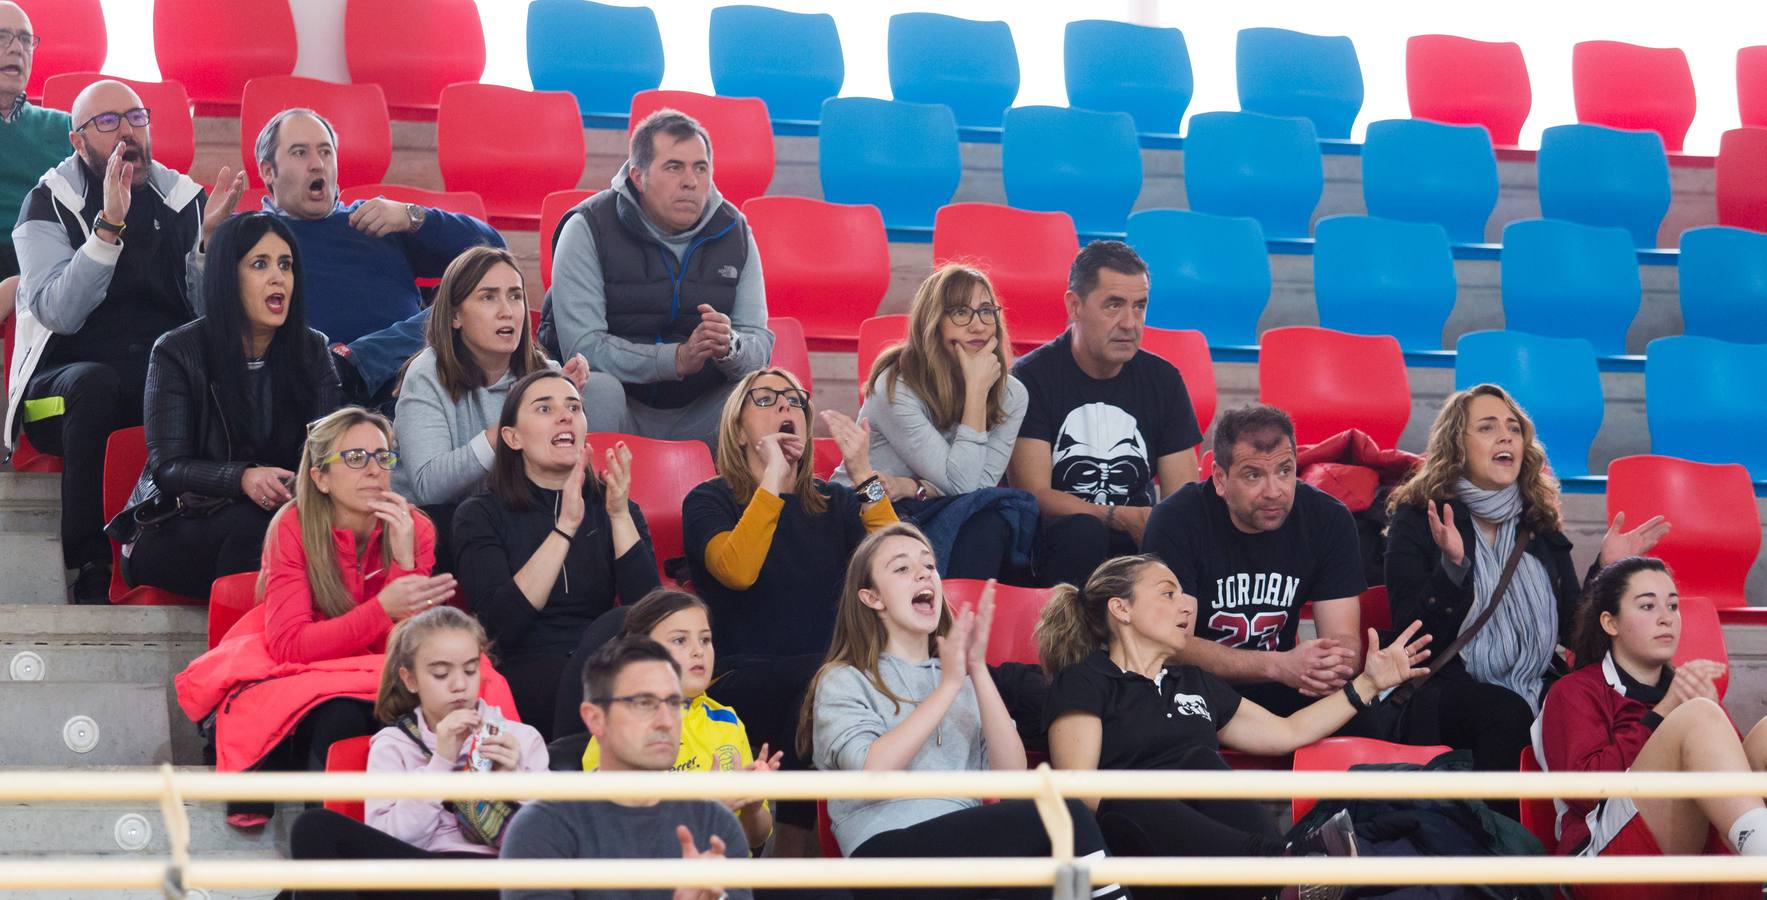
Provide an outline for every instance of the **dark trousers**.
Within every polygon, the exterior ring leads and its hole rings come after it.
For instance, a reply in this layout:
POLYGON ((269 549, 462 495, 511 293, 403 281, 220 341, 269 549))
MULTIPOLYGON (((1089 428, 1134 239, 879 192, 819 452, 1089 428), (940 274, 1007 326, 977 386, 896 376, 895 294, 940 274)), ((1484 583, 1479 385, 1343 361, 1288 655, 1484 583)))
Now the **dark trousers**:
MULTIPOLYGON (((482 855, 463 853, 434 853, 406 843, 361 822, 325 809, 310 809, 295 820, 290 837, 290 857, 296 860, 413 860, 459 858, 488 858, 482 855)), ((496 900, 497 890, 471 891, 376 891, 359 893, 352 891, 303 891, 291 892, 295 900, 316 900, 320 898, 442 898, 446 900, 496 900)))
POLYGON ((15 248, 11 243, 0 243, 0 280, 21 274, 15 248))
POLYGON ((25 401, 61 397, 65 408, 63 414, 25 423, 24 431, 38 451, 63 457, 61 538, 66 568, 110 560, 110 544, 103 532, 102 482, 106 441, 112 431, 142 424, 145 373, 124 373, 120 368, 103 363, 79 362, 35 372, 24 392, 25 401))
MULTIPOLYGON (((1012 568, 1013 532, 1005 517, 992 508, 981 510, 964 520, 950 549, 947 563, 941 572, 942 577, 950 579, 973 579, 1008 578, 1012 568)), ((900 517, 917 522, 916 515, 926 504, 911 498, 891 502, 900 517)))
POLYGON ((419 507, 429 518, 434 526, 436 535, 435 548, 435 563, 430 574, 456 573, 452 540, 452 518, 458 507, 458 503, 445 503, 419 507))
POLYGON ((1139 548, 1133 538, 1122 532, 1113 531, 1101 520, 1086 514, 1076 514, 1054 518, 1044 518, 1040 524, 1036 542, 1035 565, 1038 581, 1046 587, 1064 583, 1082 586, 1098 566, 1110 558, 1138 553, 1139 548))
MULTIPOLYGON (((508 683, 521 721, 535 728, 547 742, 557 736, 554 714, 561 673, 572 664, 572 658, 561 654, 532 654, 499 660, 496 668, 508 683)), ((584 730, 579 716, 573 715, 579 726, 572 732, 584 730)), ((574 667, 581 672, 581 662, 574 667)))
POLYGON ((626 617, 629 607, 620 606, 600 615, 586 628, 577 648, 573 651, 559 672, 551 721, 553 739, 586 732, 586 726, 582 720, 580 710, 584 697, 582 674, 587 662, 597 649, 623 632, 626 617))
POLYGON ((122 559, 122 573, 129 586, 151 585, 187 597, 208 598, 213 582, 222 576, 259 570, 263 544, 273 513, 249 502, 238 501, 205 518, 175 517, 145 530, 122 559))
MULTIPOLYGON (((324 701, 308 711, 289 736, 270 750, 254 769, 261 771, 324 771, 331 744, 340 740, 375 734, 383 725, 374 717, 372 704, 359 700, 341 697, 324 701)), ((236 801, 227 803, 228 813, 254 813, 271 815, 275 804, 255 801, 236 801)))
MULTIPOLYGON (((810 760, 799 755, 797 748, 800 716, 809 684, 824 660, 822 653, 783 657, 739 656, 728 661, 719 660, 716 677, 707 692, 713 699, 736 710, 756 751, 764 742, 772 752, 783 751, 781 769, 800 770, 811 768, 810 760)), ((815 805, 807 801, 780 801, 776 807, 776 820, 786 824, 801 827, 815 827, 815 805)))
MULTIPOLYGON (((1527 701, 1505 687, 1479 682, 1458 671, 1432 679, 1413 699, 1402 721, 1400 739, 1409 744, 1440 744, 1471 751, 1475 770, 1483 771, 1515 771, 1522 748, 1531 746, 1530 728, 1535 716, 1527 701)), ((1512 818, 1519 818, 1519 803, 1513 798, 1492 798, 1485 801, 1494 810, 1512 818)))
MULTIPOLYGON (((1124 800, 1103 799, 1096 817, 1112 856, 1280 856, 1287 846, 1267 808, 1258 802, 1242 800, 1194 800, 1166 799, 1124 800)), ((1270 889, 1209 887, 1190 889, 1142 886, 1135 889, 1139 898, 1235 897, 1252 899, 1271 893, 1270 889)))
MULTIPOLYGON (((850 857, 1038 857, 1050 854, 1049 838, 1032 800, 1009 800, 950 813, 906 827, 877 834, 849 853, 850 857)), ((854 890, 854 897, 910 897, 919 900, 957 900, 971 898, 1048 898, 1050 887, 1038 889, 1024 888, 1008 890, 978 888, 854 890)), ((1089 810, 1079 800, 1067 800, 1074 827, 1074 854, 1079 857, 1105 850, 1105 839, 1089 810)), ((1127 892, 1121 890, 1094 897, 1127 897, 1127 892)))

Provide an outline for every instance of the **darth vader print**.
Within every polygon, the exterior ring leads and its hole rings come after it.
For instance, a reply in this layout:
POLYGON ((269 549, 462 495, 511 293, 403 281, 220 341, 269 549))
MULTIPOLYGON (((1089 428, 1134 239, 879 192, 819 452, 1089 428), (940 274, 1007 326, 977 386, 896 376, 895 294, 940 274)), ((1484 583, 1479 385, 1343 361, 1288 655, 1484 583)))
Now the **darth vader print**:
POLYGON ((1053 447, 1052 486, 1090 503, 1115 506, 1152 504, 1150 490, 1152 470, 1148 446, 1135 418, 1117 406, 1102 401, 1075 407, 1063 420, 1053 447))

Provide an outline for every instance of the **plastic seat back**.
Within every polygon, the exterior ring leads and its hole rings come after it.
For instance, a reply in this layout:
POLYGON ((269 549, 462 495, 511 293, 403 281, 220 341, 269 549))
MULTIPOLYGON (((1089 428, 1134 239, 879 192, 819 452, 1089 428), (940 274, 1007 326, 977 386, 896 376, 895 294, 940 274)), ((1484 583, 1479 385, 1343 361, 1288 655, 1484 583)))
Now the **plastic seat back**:
POLYGON ((1160 28, 1108 20, 1094 19, 1067 22, 1064 35, 1064 75, 1069 106, 1094 110, 1130 113, 1138 133, 1177 135, 1194 90, 1193 73, 1184 35, 1177 28, 1160 28))
POLYGON ((1577 338, 1552 338, 1511 331, 1482 331, 1462 335, 1457 342, 1454 387, 1459 391, 1484 383, 1498 384, 1511 394, 1535 425, 1537 439, 1544 445, 1551 467, 1560 478, 1590 475, 1588 457, 1605 415, 1605 403, 1595 351, 1588 341, 1577 338))
POLYGON ((180 82, 197 104, 211 106, 211 111, 236 110, 247 81, 260 76, 293 74, 297 56, 296 31, 288 0, 229 0, 223 4, 204 0, 155 0, 153 7, 153 43, 161 79, 180 82))
POLYGON ((78 94, 92 83, 102 80, 116 80, 130 87, 151 112, 150 130, 154 160, 177 172, 188 173, 195 159, 195 137, 190 98, 184 85, 174 81, 152 82, 121 78, 91 71, 62 74, 49 78, 44 85, 43 107, 70 110, 78 94))
POLYGON ((906 341, 909 318, 906 314, 868 317, 861 325, 859 332, 857 358, 857 381, 861 398, 865 395, 869 378, 875 360, 886 348, 906 341))
MULTIPOLYGON (((339 740, 331 744, 327 754, 326 772, 366 772, 368 763, 372 734, 339 740)), ((359 822, 365 821, 365 799, 328 799, 324 801, 324 808, 359 822)))
POLYGON ((1686 334, 1750 343, 1767 343, 1767 234, 1733 227, 1709 226, 1691 229, 1682 234, 1678 269, 1680 306, 1686 334))
POLYGON ((1642 290, 1635 250, 1630 234, 1618 227, 1598 227, 1548 219, 1513 221, 1504 227, 1500 265, 1501 290, 1506 329, 1553 337, 1580 337, 1589 340, 1600 356, 1616 356, 1626 353, 1626 333, 1641 304, 1642 290))
POLYGON ((1384 585, 1376 585, 1368 588, 1359 594, 1359 603, 1360 625, 1362 629, 1372 628, 1383 630, 1392 628, 1392 618, 1387 589, 1384 585))
POLYGON ((1398 221, 1367 216, 1331 216, 1317 223, 1314 263, 1315 296, 1321 327, 1359 334, 1391 334, 1404 349, 1433 351, 1442 349, 1442 332, 1455 304, 1457 285, 1448 234, 1439 224, 1398 221))
POLYGON ((1443 226, 1455 243, 1481 243, 1499 195, 1497 164, 1489 133, 1479 126, 1442 124, 1421 119, 1389 119, 1369 123, 1362 152, 1362 189, 1369 215, 1409 222, 1430 222, 1443 226))
POLYGON ((716 474, 710 451, 702 440, 669 441, 612 433, 590 433, 586 440, 600 451, 613 446, 615 442, 624 441, 632 452, 632 478, 631 499, 640 506, 649 529, 659 569, 670 559, 683 555, 682 502, 692 489, 716 474))
POLYGON ((577 188, 585 163, 585 144, 577 102, 571 94, 563 92, 533 92, 494 85, 455 84, 443 89, 437 128, 437 157, 444 184, 449 189, 479 192, 492 216, 518 220, 529 228, 537 224, 541 202, 550 192, 577 188), (531 140, 534 134, 547 134, 546 141, 531 140))
POLYGON ((1142 336, 1142 349, 1163 359, 1178 368, 1198 423, 1199 433, 1207 433, 1218 406, 1217 385, 1213 368, 1213 362, 1206 337, 1198 330, 1175 330, 1149 326, 1144 328, 1142 336))
MULTIPOLYGON (((102 500, 103 520, 108 522, 122 512, 148 460, 143 426, 135 426, 114 431, 107 440, 102 480, 102 500)), ((122 576, 120 545, 113 540, 110 544, 112 551, 112 575, 108 590, 110 602, 116 605, 164 606, 169 605, 201 605, 203 600, 185 597, 151 586, 129 587, 122 576)))
POLYGON ((1677 588, 1683 595, 1708 597, 1718 609, 1749 606, 1745 586, 1761 545, 1761 525, 1748 469, 1738 464, 1708 464, 1660 455, 1643 455, 1618 458, 1608 466, 1607 518, 1624 511, 1629 529, 1656 515, 1664 515, 1673 527, 1650 551, 1674 569, 1677 588))
POLYGON ((1258 322, 1271 295, 1272 275, 1264 232, 1255 218, 1219 216, 1190 211, 1161 209, 1138 212, 1129 218, 1128 241, 1149 266, 1150 295, 1146 321, 1149 326, 1178 330, 1193 329, 1202 331, 1211 347, 1256 345, 1258 322))
POLYGON ((1406 45, 1406 73, 1409 108, 1412 117, 1450 124, 1480 125, 1486 128, 1494 145, 1515 146, 1531 107, 1531 84, 1520 45, 1512 42, 1487 42, 1449 35, 1433 34, 1408 37, 1406 45))
MULTIPOLYGON (((1551 798, 1520 799, 1519 823, 1539 841, 1547 854, 1554 854, 1557 843, 1557 814, 1554 802, 1551 798)), ((1525 773, 1545 771, 1538 761, 1533 746, 1522 748, 1519 761, 1519 771, 1525 773)))
POLYGON ((235 623, 256 605, 256 583, 260 573, 254 571, 232 574, 216 579, 211 590, 208 607, 208 646, 211 650, 221 642, 235 623))
POLYGON ((958 123, 965 127, 1001 127, 1004 112, 1018 95, 1020 75, 1017 52, 1010 27, 1004 21, 980 21, 927 12, 892 14, 888 25, 887 50, 890 85, 893 99, 917 103, 940 103, 952 108, 958 123))
POLYGON ((1544 130, 1537 165, 1540 204, 1544 217, 1600 226, 1626 227, 1638 247, 1658 247, 1658 231, 1672 201, 1667 159, 1659 136, 1650 131, 1621 131, 1597 125, 1562 125, 1544 130))
POLYGON ((479 82, 486 65, 485 36, 477 4, 471 0, 348 0, 344 15, 344 59, 353 84, 377 83, 383 88, 388 106, 398 113, 426 118, 437 109, 442 89, 455 82, 479 82))
POLYGON ((949 107, 860 97, 830 98, 822 106, 818 140, 819 175, 824 199, 839 203, 868 203, 878 207, 890 228, 930 228, 937 210, 952 200, 960 183, 962 168, 956 119, 949 107))
POLYGON ((1714 680, 1714 686, 1721 702, 1726 695, 1729 682, 1730 660, 1717 610, 1710 599, 1702 596, 1682 595, 1680 600, 1681 627, 1678 647, 1672 659, 1672 665, 1679 666, 1696 659, 1704 659, 1725 665, 1724 673, 1714 680))
MULTIPOLYGON (((995 610, 988 641, 987 662, 991 667, 1011 662, 1038 665, 1039 660, 1034 632, 1036 621, 1049 596, 1047 589, 995 584, 995 610)), ((979 603, 986 582, 972 579, 948 579, 943 582, 946 599, 954 614, 966 607, 979 603)))
POLYGON ((1684 335, 1659 338, 1648 344, 1645 366, 1645 397, 1652 453, 1705 463, 1741 463, 1756 480, 1767 481, 1767 403, 1760 395, 1759 386, 1767 382, 1767 344, 1739 344, 1707 337, 1684 335), (1722 422, 1723 440, 1715 440, 1714 428, 1722 422))
POLYGON ((542 283, 548 289, 551 285, 553 253, 561 223, 566 213, 573 208, 594 195, 595 191, 572 189, 552 192, 542 200, 539 229, 542 283))
POLYGON ((1632 130, 1656 131, 1666 151, 1679 153, 1695 114, 1696 100, 1694 83, 1685 53, 1679 48, 1653 48, 1615 41, 1581 41, 1572 48, 1572 81, 1575 106, 1578 122, 1632 130))
POLYGON ((759 249, 767 283, 768 310, 773 315, 797 317, 812 348, 849 350, 857 344, 860 323, 875 314, 890 286, 890 261, 887 235, 878 209, 868 205, 842 205, 800 197, 776 196, 753 199, 742 207, 759 249))
POLYGON ((242 161, 254 187, 264 185, 258 170, 255 143, 264 125, 282 110, 301 107, 313 109, 327 121, 338 135, 337 176, 340 187, 381 182, 386 176, 392 157, 391 127, 387 101, 379 83, 342 84, 295 76, 267 76, 251 79, 245 86, 240 112, 242 161))
POLYGON ((1258 220, 1266 238, 1307 238, 1311 217, 1322 195, 1324 179, 1322 157, 1311 119, 1269 116, 1247 112, 1208 112, 1191 117, 1183 154, 1183 176, 1190 209, 1224 216, 1249 216, 1258 220))
POLYGON ((739 207, 749 199, 765 194, 773 179, 775 159, 771 122, 766 104, 757 98, 712 96, 689 91, 646 90, 634 95, 631 102, 628 136, 649 113, 664 108, 673 108, 698 120, 711 138, 713 180, 724 199, 739 207))
POLYGON ((565 91, 575 96, 582 113, 621 116, 628 114, 632 97, 640 91, 659 88, 664 71, 664 54, 656 13, 648 6, 617 6, 582 0, 530 0, 527 18, 527 60, 531 83, 536 91, 565 91))
POLYGON ((1023 209, 1066 212, 1079 231, 1091 234, 1123 232, 1142 187, 1141 153, 1133 119, 1129 114, 1047 106, 1024 106, 1006 111, 1001 154, 1005 195, 1010 205, 1023 209))
POLYGON ((1322 36, 1276 28, 1248 28, 1238 31, 1236 47, 1236 71, 1240 109, 1275 116, 1300 116, 1312 120, 1320 138, 1347 140, 1363 101, 1363 79, 1353 40, 1343 36, 1322 36))
POLYGON ((989 276, 1015 348, 1035 347, 1057 336, 1068 327, 1065 300, 1069 267, 1080 247, 1072 219, 1064 212, 1033 212, 984 203, 958 203, 940 209, 934 222, 933 259, 935 267, 951 261, 974 265, 989 276))
POLYGON ((1353 427, 1367 433, 1381 448, 1394 448, 1410 417, 1411 399, 1404 361, 1398 342, 1392 336, 1364 336, 1304 326, 1276 328, 1263 334, 1259 367, 1260 400, 1286 411, 1293 421, 1299 446, 1316 443, 1353 427))
POLYGON ((340 192, 340 201, 346 205, 360 200, 382 197, 402 203, 410 203, 471 216, 487 222, 488 216, 483 198, 474 191, 436 191, 396 184, 365 184, 348 188, 340 192))
POLYGON ((812 465, 814 476, 826 482, 830 479, 843 460, 838 443, 832 438, 814 437, 812 441, 812 465))
POLYGON ((42 40, 32 55, 30 74, 25 88, 26 96, 35 101, 43 96, 45 82, 54 75, 73 72, 94 72, 103 69, 108 49, 107 29, 100 0, 22 0, 20 5, 31 19, 42 40))
POLYGON ((774 118, 782 120, 818 120, 823 101, 838 94, 844 82, 844 62, 836 21, 827 13, 798 13, 752 5, 718 6, 711 11, 709 31, 709 61, 713 88, 720 97, 760 97, 774 118))
MULTIPOLYGON (((1453 748, 1441 745, 1410 745, 1357 737, 1328 737, 1314 743, 1299 748, 1294 752, 1293 770, 1298 771, 1346 771, 1356 765, 1402 763, 1425 765, 1453 748)), ((1292 820, 1298 822, 1311 811, 1318 801, 1312 798, 1296 798, 1291 801, 1292 820)))
POLYGON ((767 323, 774 336, 773 352, 769 365, 789 371, 796 377, 806 392, 814 393, 809 354, 803 325, 798 319, 788 316, 770 316, 767 323))
POLYGON ((1736 59, 1736 88, 1741 124, 1746 127, 1758 127, 1767 126, 1767 46, 1750 46, 1739 48, 1736 59))
POLYGON ((1725 132, 1722 136, 1714 174, 1718 224, 1767 232, 1767 179, 1760 178, 1760 173, 1767 170, 1767 127, 1744 127, 1725 132))

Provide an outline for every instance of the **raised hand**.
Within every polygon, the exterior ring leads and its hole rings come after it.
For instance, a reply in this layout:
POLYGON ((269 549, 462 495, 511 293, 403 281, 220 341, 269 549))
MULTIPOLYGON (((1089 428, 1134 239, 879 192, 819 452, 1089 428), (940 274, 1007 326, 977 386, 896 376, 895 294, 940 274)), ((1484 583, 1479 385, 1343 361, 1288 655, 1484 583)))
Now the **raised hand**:
POLYGON ((870 441, 869 420, 863 417, 857 422, 837 410, 823 410, 821 417, 839 448, 849 477, 857 484, 869 479, 875 473, 869 463, 869 445, 870 441))
POLYGON ((955 615, 948 633, 936 640, 942 671, 941 682, 961 684, 963 678, 967 676, 969 655, 975 621, 975 611, 967 608, 955 615))
MULTIPOLYGON (((764 742, 755 758, 743 771, 756 772, 764 772, 777 771, 780 767, 784 752, 773 752, 769 756, 770 746, 764 742)), ((758 805, 764 802, 764 798, 757 797, 753 798, 742 798, 722 801, 725 806, 733 812, 740 815, 744 810, 758 805)))
POLYGON ((383 538, 387 543, 395 560, 407 568, 414 567, 414 515, 408 501, 396 491, 384 490, 378 492, 366 505, 383 524, 383 538))
MULTIPOLYGON (((694 839, 689 829, 684 825, 678 825, 676 834, 682 849, 682 860, 703 859, 724 859, 726 846, 719 836, 714 834, 710 838, 708 848, 703 851, 697 849, 694 839)), ((673 900, 716 900, 724 894, 723 890, 717 887, 705 888, 692 888, 685 887, 674 890, 673 900)))
POLYGON ((709 305, 701 304, 698 309, 702 319, 687 339, 676 346, 676 365, 678 376, 683 377, 696 373, 702 369, 707 361, 722 358, 730 353, 733 331, 728 316, 718 312, 709 305))
POLYGON ((1309 697, 1323 697, 1339 689, 1354 674, 1349 651, 1331 639, 1318 638, 1298 643, 1293 649, 1276 653, 1277 680, 1309 697))
POLYGON ((1379 637, 1375 629, 1368 629, 1368 648, 1363 672, 1373 682, 1376 692, 1397 686, 1413 678, 1426 674, 1428 669, 1421 665, 1429 658, 1431 651, 1426 647, 1432 640, 1431 634, 1412 640, 1422 626, 1422 621, 1414 621, 1386 647, 1377 649, 1379 637))
POLYGON ((970 635, 968 661, 971 671, 977 671, 986 666, 987 649, 995 607, 996 580, 991 578, 985 584, 974 610, 973 630, 970 635))
POLYGON ((1666 716, 1682 703, 1698 698, 1703 698, 1718 702, 1714 679, 1723 673, 1725 669, 1721 664, 1707 660, 1691 660, 1675 668, 1671 683, 1663 699, 1653 708, 1659 715, 1666 716))
POLYGON ((455 580, 453 575, 446 573, 432 576, 410 574, 394 579, 382 588, 376 599, 391 620, 400 621, 422 612, 451 597, 455 589, 455 580))
POLYGON ((561 491, 559 510, 555 524, 559 529, 575 536, 585 516, 585 503, 583 497, 584 483, 594 458, 594 449, 585 438, 576 464, 572 468, 561 491))
POLYGON ((479 753, 492 762, 492 771, 500 771, 511 772, 519 770, 521 751, 519 742, 513 734, 506 730, 501 730, 497 734, 484 736, 479 743, 479 753))
POLYGON ((963 376, 965 389, 973 396, 984 396, 1001 375, 1002 367, 997 351, 998 347, 998 336, 989 339, 988 343, 980 350, 972 351, 961 341, 953 342, 959 368, 963 376))
POLYGON ((585 358, 579 353, 572 356, 561 368, 561 374, 572 383, 577 390, 581 391, 591 370, 588 365, 585 358))
POLYGON ((234 213, 245 189, 247 176, 244 168, 235 174, 230 167, 224 165, 219 172, 216 180, 214 192, 210 197, 202 215, 202 231, 204 247, 217 229, 234 213))
POLYGON ((795 458, 788 458, 784 445, 789 441, 794 441, 801 452, 802 437, 784 432, 776 432, 760 438, 754 445, 763 465, 763 473, 760 486, 777 495, 784 493, 790 479, 795 458))
POLYGON ((1616 513, 1610 526, 1605 533, 1600 546, 1600 563, 1605 566, 1629 557, 1645 555, 1670 529, 1670 524, 1664 516, 1655 516, 1631 531, 1624 531, 1625 513, 1621 511, 1616 513))
POLYGON ((451 763, 457 760, 462 747, 467 738, 481 725, 481 715, 475 706, 453 711, 444 716, 434 727, 436 739, 436 756, 451 763))
POLYGON ((610 518, 618 518, 630 514, 628 503, 631 481, 631 452, 625 441, 618 441, 613 448, 606 451, 606 468, 603 474, 606 510, 610 518))
MULTIPOLYGON (((124 162, 123 155, 127 144, 119 141, 108 158, 106 163, 103 181, 104 200, 101 215, 106 221, 119 226, 124 225, 131 205, 134 170, 134 163, 124 162)), ((100 239, 112 243, 120 242, 120 237, 106 231, 97 231, 100 239)))
POLYGON ((1446 501, 1440 504, 1439 514, 1436 503, 1426 500, 1425 505, 1431 535, 1442 554, 1444 561, 1450 565, 1458 567, 1465 562, 1465 553, 1463 540, 1454 522, 1453 508, 1446 501))

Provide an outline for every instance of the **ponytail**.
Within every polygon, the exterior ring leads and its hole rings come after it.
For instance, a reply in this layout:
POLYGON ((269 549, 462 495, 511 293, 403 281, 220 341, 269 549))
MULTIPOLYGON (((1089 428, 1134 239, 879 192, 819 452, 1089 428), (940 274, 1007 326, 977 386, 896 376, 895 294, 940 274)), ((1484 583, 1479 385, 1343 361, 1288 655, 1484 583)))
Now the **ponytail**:
POLYGON ((1052 678, 1063 669, 1080 662, 1097 649, 1108 647, 1111 637, 1108 621, 1107 607, 1111 598, 1132 598, 1135 583, 1145 566, 1158 563, 1158 559, 1148 554, 1113 558, 1100 565, 1087 580, 1084 589, 1066 583, 1056 586, 1042 609, 1034 630, 1040 661, 1046 674, 1052 678))

